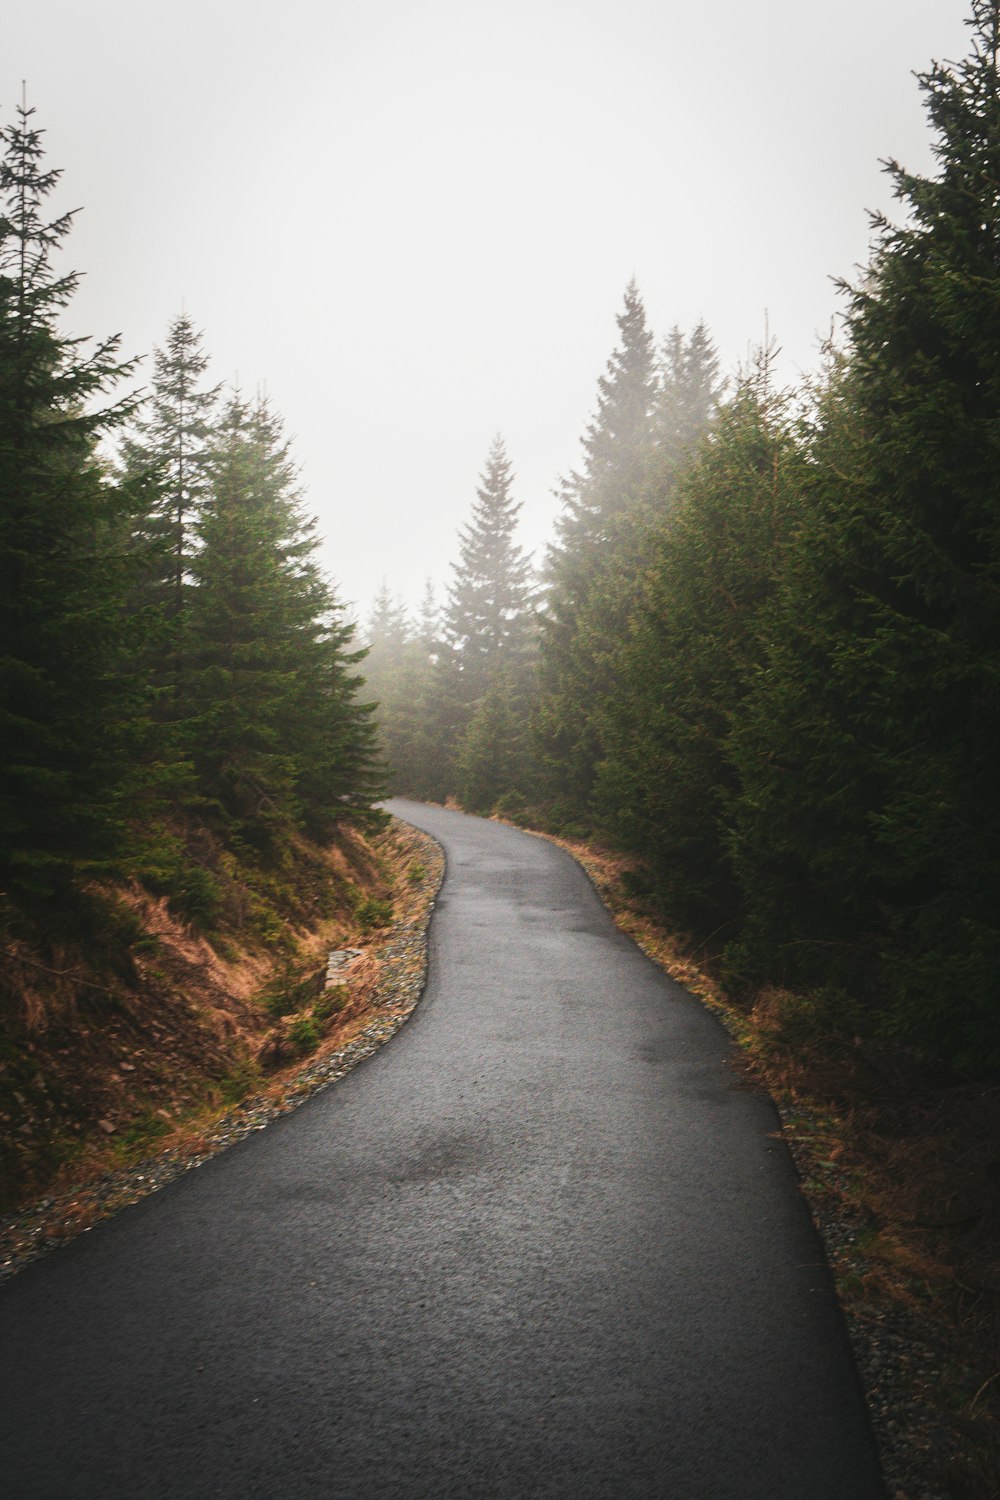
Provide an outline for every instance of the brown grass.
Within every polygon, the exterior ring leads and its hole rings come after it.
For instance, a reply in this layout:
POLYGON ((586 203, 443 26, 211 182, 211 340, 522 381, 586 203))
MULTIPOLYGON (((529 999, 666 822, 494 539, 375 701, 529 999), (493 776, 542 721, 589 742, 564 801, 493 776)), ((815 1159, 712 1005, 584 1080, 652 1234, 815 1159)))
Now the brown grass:
POLYGON ((629 894, 626 877, 637 870, 636 861, 586 842, 555 838, 584 866, 615 920, 665 971, 719 1014, 737 1043, 752 1075, 777 1101, 806 1196, 818 1225, 847 1221, 857 1228, 853 1245, 828 1244, 841 1299, 850 1317, 864 1321, 899 1316, 931 1352, 939 1377, 933 1390, 915 1389, 914 1396, 933 1401, 959 1460, 947 1477, 952 1494, 991 1500, 1000 1496, 1000 1085, 978 1082, 930 1083, 914 1058, 901 1049, 844 1037, 824 1028, 804 997, 773 989, 762 990, 749 1008, 734 1003, 690 940, 668 930, 647 904, 629 894))
MULTIPOLYGON (((372 954, 382 934, 358 929, 357 902, 369 896, 392 902, 397 918, 421 898, 405 876, 420 857, 416 835, 400 824, 369 840, 349 827, 324 849, 304 844, 299 850, 303 920, 285 922, 281 943, 270 943, 236 923, 209 938, 177 918, 166 901, 134 886, 113 893, 143 935, 132 950, 130 978, 101 973, 82 953, 59 951, 42 960, 22 943, 0 957, 0 1196, 10 1212, 46 1193, 63 1193, 145 1153, 174 1148, 196 1153, 198 1137, 245 1092, 264 1090, 278 1094, 304 1057, 292 1038, 295 1021, 312 1017, 312 1005, 284 1016, 273 1015, 262 1002, 272 988, 316 978, 316 992, 330 949, 350 946, 364 950, 349 971, 345 1005, 312 1021, 319 1040, 313 1058, 343 1046, 364 1026, 379 967, 372 954)), ((85 1218, 92 1206, 81 1199, 80 1212, 85 1218)))

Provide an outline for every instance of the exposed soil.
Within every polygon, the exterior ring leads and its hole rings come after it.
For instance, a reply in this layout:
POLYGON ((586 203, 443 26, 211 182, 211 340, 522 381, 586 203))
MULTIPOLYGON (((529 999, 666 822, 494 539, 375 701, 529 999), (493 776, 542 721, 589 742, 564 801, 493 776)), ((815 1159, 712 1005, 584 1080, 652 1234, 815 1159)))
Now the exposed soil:
MULTIPOLYGON (((20 1052, 6 1031, 0 1056, 0 1126, 12 1131, 16 1150, 35 1162, 33 1183, 0 1226, 0 1278, 286 1111, 355 1065, 396 1031, 418 1001, 424 979, 426 925, 444 870, 439 846, 407 825, 396 823, 371 847, 355 835, 326 854, 334 880, 355 893, 350 901, 295 934, 291 945, 207 943, 149 895, 128 895, 151 940, 137 960, 139 986, 89 982, 72 960, 33 968, 30 953, 8 954, 0 964, 24 992, 20 1052), (360 949, 336 1008, 326 1010, 318 987, 327 953, 333 947, 360 949), (357 918, 360 894, 393 907, 391 923, 364 931, 357 918), (306 1056, 293 1036, 302 1020, 311 1021, 319 1042, 306 1056), (44 1147, 54 1139, 66 1156, 52 1165, 44 1147), (296 1008, 275 1017, 283 989, 296 1008)), ((868 1400, 892 1500, 999 1500, 1000 1471, 1000 1090, 995 1085, 928 1082, 902 1053, 847 1042, 803 1014, 801 997, 764 991, 749 1010, 727 997, 701 952, 664 928, 630 889, 631 860, 577 841, 557 840, 582 863, 619 926, 676 979, 716 1011, 741 1048, 740 1066, 775 1098, 811 1213, 826 1245, 868 1400)))
POLYGON ((196 1158, 219 1120, 246 1099, 278 1101, 295 1090, 298 1075, 353 1045, 378 1010, 380 1023, 387 1018, 379 991, 393 931, 405 929, 430 908, 440 854, 432 840, 397 821, 371 841, 348 829, 328 849, 303 851, 325 915, 273 942, 248 934, 241 946, 232 931, 210 942, 174 916, 165 902, 134 888, 121 894, 145 934, 133 948, 134 974, 100 986, 79 961, 43 965, 23 951, 5 956, 8 1021, 0 1036, 0 1122, 6 1141, 7 1217, 0 1239, 0 1262, 22 1263, 16 1248, 29 1230, 33 1242, 64 1238, 112 1208, 106 1182, 120 1172, 134 1178, 140 1165, 159 1157, 196 1158), (329 952, 347 948, 358 950, 343 972, 344 985, 323 991, 329 952), (10 1016, 10 995, 17 995, 20 1013, 10 1016))
POLYGON ((698 947, 667 931, 633 890, 636 862, 580 841, 555 839, 584 866, 616 922, 664 969, 717 1013, 742 1050, 737 1064, 772 1094, 813 1218, 825 1244, 868 1400, 891 1500, 997 1500, 1000 1495, 1000 1089, 994 1084, 931 1080, 902 1049, 875 1047, 826 1029, 802 997, 765 990, 747 1010, 726 994, 698 947))

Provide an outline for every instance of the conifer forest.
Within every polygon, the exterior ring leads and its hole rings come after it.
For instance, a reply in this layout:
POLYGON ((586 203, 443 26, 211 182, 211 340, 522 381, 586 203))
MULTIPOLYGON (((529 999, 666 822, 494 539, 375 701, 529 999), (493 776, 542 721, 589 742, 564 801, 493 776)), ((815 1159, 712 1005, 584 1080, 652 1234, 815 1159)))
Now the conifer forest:
MULTIPOLYGON (((730 1028, 733 1069, 774 1096, 815 1220, 850 1226, 842 1262, 829 1253, 837 1293, 875 1327, 885 1303, 939 1326, 931 1346, 954 1444, 979 1448, 968 1497, 1000 1494, 998 1231, 1000 1176, 1000 2, 968 0, 967 53, 916 75, 931 165, 882 162, 895 206, 871 216, 868 261, 830 287, 832 323, 813 370, 790 379, 771 336, 730 367, 707 315, 654 327, 635 276, 607 313, 607 358, 580 422, 576 461, 550 477, 554 525, 538 551, 525 545, 517 431, 497 430, 468 479, 466 519, 418 604, 386 570, 376 597, 350 601, 326 569, 341 540, 321 530, 283 415, 266 393, 216 381, 198 310, 177 312, 142 359, 126 358, 118 334, 70 332, 80 280, 71 265, 76 212, 60 211, 62 170, 48 159, 44 120, 25 99, 0 122, 0 1216, 0 1276, 43 1243, 8 1217, 171 1151, 194 1153, 209 1125, 260 1099, 282 1114, 307 1066, 391 1033, 374 1008, 383 969, 407 965, 408 1017, 427 978, 425 936, 446 860, 440 844, 384 807, 398 796, 496 819, 569 846, 626 932, 730 1028), (335 963, 357 966, 331 988, 335 963)), ((381 413, 386 444, 404 441, 389 409, 381 413)), ((360 495, 323 499, 365 511, 360 495)))
POLYGON ((86 343, 61 331, 77 279, 56 266, 73 221, 46 212, 59 173, 46 162, 40 125, 26 106, 3 128, 0 176, 0 742, 0 922, 9 954, 26 944, 56 969, 66 942, 101 949, 120 967, 134 937, 105 898, 110 883, 137 882, 210 933, 231 880, 266 880, 303 838, 321 842, 343 827, 377 828, 385 792, 455 804, 559 835, 593 838, 635 856, 643 898, 712 957, 735 995, 777 985, 801 997, 802 1013, 851 1036, 890 1040, 958 1076, 995 1076, 1000 1066, 1000 799, 996 771, 1000 700, 1000 15, 995 4, 973 0, 969 55, 919 78, 937 167, 925 177, 888 162, 898 213, 873 222, 871 262, 838 292, 841 321, 816 374, 791 387, 777 379, 768 346, 736 370, 721 369, 709 325, 653 331, 637 284, 629 283, 575 466, 558 481, 559 521, 543 557, 529 559, 518 540, 517 456, 498 434, 484 457, 447 585, 411 614, 386 582, 362 623, 352 620, 318 561, 316 530, 279 414, 265 398, 212 384, 197 321, 178 314, 140 379, 113 337, 86 343))
POLYGON ((440 611, 431 598, 413 623, 385 588, 370 613, 366 670, 395 791, 500 814, 555 833, 598 836, 639 856, 646 894, 671 924, 710 946, 735 992, 776 984, 810 998, 802 1006, 845 1034, 892 1039, 949 1069, 995 1072, 1000 1062, 1000 802, 995 771, 1000 722, 1000 321, 1000 94, 997 7, 976 0, 971 54, 958 66, 936 66, 919 79, 938 170, 925 178, 888 163, 899 214, 874 221, 871 263, 839 292, 843 321, 816 376, 791 389, 776 381, 769 347, 736 372, 721 371, 708 327, 653 335, 636 285, 626 288, 617 343, 601 376, 578 467, 561 479, 557 534, 531 573, 516 543, 516 479, 500 438, 489 453, 440 611))

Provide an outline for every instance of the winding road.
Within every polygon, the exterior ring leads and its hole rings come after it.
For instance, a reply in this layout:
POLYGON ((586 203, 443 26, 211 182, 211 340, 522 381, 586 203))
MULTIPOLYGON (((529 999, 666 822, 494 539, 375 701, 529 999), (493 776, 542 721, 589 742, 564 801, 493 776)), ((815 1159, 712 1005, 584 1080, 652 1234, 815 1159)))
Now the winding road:
POLYGON ((742 1084, 719 1024, 616 931, 580 867, 547 841, 453 812, 400 801, 391 810, 442 841, 449 866, 431 928, 430 982, 414 1017, 383 1050, 307 1104, 22 1273, 0 1292, 0 1491, 7 1500, 410 1500, 649 1497, 665 1500, 882 1500, 869 1424, 827 1271, 769 1100, 742 1084))

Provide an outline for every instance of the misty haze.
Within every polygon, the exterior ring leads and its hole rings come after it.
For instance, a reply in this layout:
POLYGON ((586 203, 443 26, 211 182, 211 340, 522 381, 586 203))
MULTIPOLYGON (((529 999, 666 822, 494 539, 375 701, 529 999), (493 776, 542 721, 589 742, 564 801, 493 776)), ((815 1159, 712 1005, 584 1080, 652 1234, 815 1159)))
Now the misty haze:
POLYGON ((820 15, 788 0, 696 12, 661 0, 286 4, 39 2, 6 22, 0 111, 0 1271, 5 1320, 2 1467, 11 1500, 127 1497, 662 1497, 699 1500, 981 1500, 1000 1494, 1000 871, 1000 614, 1000 0, 855 0, 820 15))

